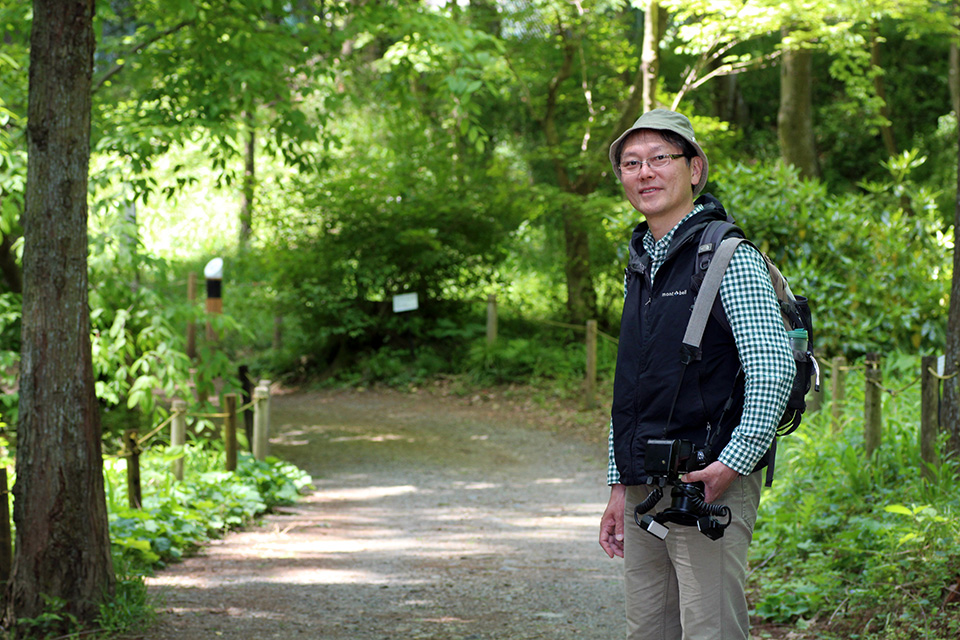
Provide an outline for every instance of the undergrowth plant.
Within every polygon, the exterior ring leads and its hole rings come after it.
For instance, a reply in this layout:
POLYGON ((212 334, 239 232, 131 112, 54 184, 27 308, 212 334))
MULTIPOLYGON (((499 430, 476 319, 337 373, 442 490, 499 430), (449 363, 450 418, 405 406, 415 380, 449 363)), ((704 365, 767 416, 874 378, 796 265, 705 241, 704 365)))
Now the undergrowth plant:
POLYGON ((275 506, 292 503, 311 480, 307 474, 293 465, 272 457, 260 462, 247 453, 239 453, 236 472, 224 471, 224 452, 188 443, 182 447, 170 447, 162 454, 141 457, 143 504, 141 510, 128 507, 124 459, 105 459, 105 484, 112 542, 115 553, 135 571, 147 571, 178 559, 203 542, 240 526, 275 506), (183 456, 186 481, 177 481, 169 470, 173 461, 183 456))
POLYGON ((812 638, 908 639, 955 639, 960 625, 960 607, 944 604, 944 591, 956 581, 960 558, 960 501, 954 487, 959 468, 956 460, 943 460, 932 479, 923 480, 918 438, 920 415, 920 385, 909 386, 909 372, 916 376, 920 365, 914 357, 909 368, 903 359, 893 359, 885 369, 885 386, 900 393, 884 393, 882 445, 868 458, 863 451, 863 371, 851 371, 846 384, 849 392, 839 429, 832 424, 830 403, 820 412, 809 415, 796 433, 779 441, 777 477, 772 488, 765 490, 750 557, 753 571, 750 579, 756 619, 763 622, 781 623, 809 629, 812 638))
MULTIPOLYGON (((104 476, 116 585, 114 594, 104 599, 95 631, 98 637, 111 637, 148 625, 154 616, 155 602, 147 593, 144 576, 172 561, 176 561, 203 543, 245 524, 274 507, 292 503, 311 483, 311 477, 296 466, 273 457, 260 461, 241 451, 235 472, 224 472, 225 456, 222 447, 209 442, 195 441, 183 446, 150 449, 140 457, 143 507, 136 510, 128 506, 125 458, 107 456, 104 460, 104 476), (183 457, 186 480, 177 482, 171 471, 173 460, 183 457)), ((65 608, 65 601, 45 596, 45 611, 35 618, 18 620, 21 628, 29 630, 31 638, 80 638, 81 627, 65 608), (62 635, 64 628, 72 635, 62 635)))

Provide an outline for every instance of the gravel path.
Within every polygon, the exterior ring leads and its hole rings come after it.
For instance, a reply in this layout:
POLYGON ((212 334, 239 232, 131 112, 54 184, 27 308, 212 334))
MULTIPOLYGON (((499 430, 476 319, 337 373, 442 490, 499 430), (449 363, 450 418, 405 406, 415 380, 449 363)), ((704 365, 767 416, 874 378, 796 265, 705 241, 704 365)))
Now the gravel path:
POLYGON ((598 523, 609 492, 603 482, 606 450, 600 427, 594 443, 531 422, 527 412, 433 394, 337 391, 275 396, 272 402, 272 451, 312 473, 316 490, 297 505, 271 515, 249 530, 232 534, 148 580, 151 593, 162 598, 157 625, 140 636, 143 640, 306 638, 333 640, 431 639, 440 640, 606 639, 623 637, 621 564, 606 557, 597 543, 598 523))

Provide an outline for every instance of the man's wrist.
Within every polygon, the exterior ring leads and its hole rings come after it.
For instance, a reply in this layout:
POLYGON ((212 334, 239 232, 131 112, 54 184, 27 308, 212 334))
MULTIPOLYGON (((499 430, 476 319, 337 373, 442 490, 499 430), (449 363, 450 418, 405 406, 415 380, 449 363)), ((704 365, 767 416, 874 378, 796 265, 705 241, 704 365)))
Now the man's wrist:
POLYGON ((728 452, 726 448, 717 459, 720 463, 734 471, 739 475, 743 476, 748 475, 752 472, 758 461, 751 464, 744 464, 742 458, 727 454, 728 452))

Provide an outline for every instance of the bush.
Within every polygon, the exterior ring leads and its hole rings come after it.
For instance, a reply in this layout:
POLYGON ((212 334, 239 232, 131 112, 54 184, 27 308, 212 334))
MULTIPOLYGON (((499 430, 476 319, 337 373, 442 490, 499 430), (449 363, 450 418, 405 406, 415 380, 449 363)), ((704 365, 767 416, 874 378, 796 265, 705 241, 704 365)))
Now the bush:
POLYGON ((105 480, 112 543, 116 557, 133 572, 144 572, 179 558, 204 541, 240 526, 274 506, 293 503, 302 489, 310 483, 309 476, 294 466, 274 458, 258 461, 248 454, 240 453, 236 472, 224 472, 224 454, 188 444, 181 450, 172 448, 164 455, 147 455, 142 457, 143 509, 129 509, 126 492, 125 462, 119 459, 105 460, 105 480), (169 470, 170 463, 180 455, 184 455, 184 465, 190 475, 189 480, 181 482, 175 480, 169 470))
POLYGON ((946 304, 949 295, 951 249, 942 233, 939 213, 933 207, 908 213, 894 195, 877 193, 869 195, 844 194, 832 196, 820 182, 800 180, 795 169, 781 165, 734 165, 718 170, 718 196, 749 236, 774 260, 797 293, 811 298, 818 348, 824 354, 856 357, 870 351, 931 350, 944 343, 946 304))
MULTIPOLYGON (((750 578, 756 617, 764 621, 814 627, 811 638, 926 638, 955 637, 960 611, 955 605, 950 616, 942 616, 943 589, 956 581, 956 567, 960 565, 960 501, 953 487, 958 469, 956 462, 944 462, 933 482, 923 482, 917 433, 919 420, 919 384, 885 400, 883 444, 869 460, 863 454, 863 373, 853 372, 846 386, 851 392, 841 433, 832 433, 829 409, 809 416, 798 432, 780 441, 777 480, 764 493, 750 561, 759 567, 750 578)), ((894 388, 914 377, 920 366, 915 358, 893 358, 884 374, 894 388)))

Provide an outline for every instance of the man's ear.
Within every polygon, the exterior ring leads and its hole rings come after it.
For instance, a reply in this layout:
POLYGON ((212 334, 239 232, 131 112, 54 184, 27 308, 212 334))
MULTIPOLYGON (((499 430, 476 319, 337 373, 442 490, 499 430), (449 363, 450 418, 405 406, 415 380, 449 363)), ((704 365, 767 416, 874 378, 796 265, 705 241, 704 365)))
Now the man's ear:
POLYGON ((691 185, 694 187, 699 184, 703 169, 703 163, 702 159, 698 154, 691 159, 690 169, 691 167, 691 185))

